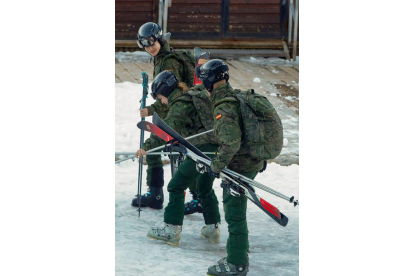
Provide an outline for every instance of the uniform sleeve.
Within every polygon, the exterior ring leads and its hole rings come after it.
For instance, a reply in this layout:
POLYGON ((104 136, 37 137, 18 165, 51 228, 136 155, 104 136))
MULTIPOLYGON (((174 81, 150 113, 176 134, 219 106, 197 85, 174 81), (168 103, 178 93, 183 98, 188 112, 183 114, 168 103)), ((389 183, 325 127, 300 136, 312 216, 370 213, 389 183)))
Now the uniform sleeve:
POLYGON ((184 75, 183 65, 180 61, 173 57, 171 57, 164 61, 164 66, 163 70, 167 70, 174 74, 180 82, 183 82, 185 78, 184 79, 183 73, 184 75))
POLYGON ((168 110, 168 105, 165 105, 160 102, 162 101, 157 100, 152 105, 144 107, 148 109, 148 116, 151 116, 155 113, 153 112, 157 112, 157 114, 161 114, 167 112, 168 110))
MULTIPOLYGON (((189 121, 188 119, 195 115, 192 114, 193 108, 191 108, 192 102, 179 101, 173 105, 169 110, 167 117, 164 119, 165 123, 175 130, 177 133, 182 134, 185 128, 192 127, 188 125, 189 121)), ((154 135, 150 135, 152 136, 144 142, 143 149, 147 151, 147 150, 164 145, 166 142, 160 138, 154 135)))
MULTIPOLYGON (((164 66, 163 70, 167 70, 174 74, 181 83, 184 80, 183 75, 183 66, 180 61, 173 57, 171 57, 164 61, 163 67, 164 66)), ((151 116, 156 112, 159 114, 166 113, 168 112, 168 107, 167 105, 163 105, 160 101, 156 101, 155 103, 151 105, 146 107, 148 110, 148 115, 151 116)))
POLYGON ((155 148, 162 145, 166 143, 166 142, 157 136, 153 134, 151 134, 150 138, 149 138, 143 143, 142 150, 143 148, 146 152, 147 151, 151 149, 155 148))
POLYGON ((217 173, 229 164, 234 155, 239 151, 241 143, 242 132, 240 128, 239 121, 238 106, 233 103, 225 102, 217 106, 214 110, 214 120, 215 118, 214 132, 220 142, 220 146, 218 150, 219 155, 211 164, 211 169, 217 173))

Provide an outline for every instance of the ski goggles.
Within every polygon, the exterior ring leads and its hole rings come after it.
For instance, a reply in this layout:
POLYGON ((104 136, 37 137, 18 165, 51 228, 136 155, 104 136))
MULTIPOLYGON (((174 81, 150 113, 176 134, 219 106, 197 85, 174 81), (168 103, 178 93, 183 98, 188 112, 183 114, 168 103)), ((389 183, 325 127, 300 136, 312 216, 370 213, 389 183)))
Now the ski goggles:
POLYGON ((137 42, 138 46, 141 48, 153 46, 155 44, 156 40, 153 36, 145 38, 143 37, 138 37, 137 42))
POLYGON ((209 75, 209 71, 205 70, 202 70, 201 67, 203 66, 198 66, 196 69, 196 74, 197 78, 198 78, 202 80, 207 80, 207 79, 211 81, 213 81, 215 76, 214 75, 210 76, 209 75))
POLYGON ((217 67, 209 70, 204 69, 203 71, 202 66, 197 67, 196 70, 196 76, 203 81, 203 80, 207 80, 211 82, 215 80, 217 75, 220 73, 224 73, 228 71, 228 69, 227 65, 225 66, 217 67))

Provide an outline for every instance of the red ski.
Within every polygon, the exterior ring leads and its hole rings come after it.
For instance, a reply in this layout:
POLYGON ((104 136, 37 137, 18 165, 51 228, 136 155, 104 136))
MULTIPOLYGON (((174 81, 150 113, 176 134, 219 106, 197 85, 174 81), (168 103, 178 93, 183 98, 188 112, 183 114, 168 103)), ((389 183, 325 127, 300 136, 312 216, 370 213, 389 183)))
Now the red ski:
POLYGON ((149 122, 145 121, 140 121, 137 125, 137 127, 141 129, 152 133, 159 137, 165 141, 168 142, 172 140, 174 140, 174 138, 169 135, 165 132, 155 125, 149 122))

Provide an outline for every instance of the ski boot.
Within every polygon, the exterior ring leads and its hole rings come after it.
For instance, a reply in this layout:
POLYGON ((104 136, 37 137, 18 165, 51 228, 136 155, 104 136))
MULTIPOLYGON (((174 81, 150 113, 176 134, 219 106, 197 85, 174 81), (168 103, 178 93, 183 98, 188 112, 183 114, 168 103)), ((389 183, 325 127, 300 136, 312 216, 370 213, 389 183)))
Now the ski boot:
POLYGON ((182 226, 178 225, 166 224, 162 227, 154 227, 148 231, 147 237, 151 238, 152 239, 165 241, 166 243, 174 246, 178 246, 180 241, 181 237, 182 226))
MULTIPOLYGON (((163 195, 163 187, 149 187, 147 193, 142 196, 141 197, 141 207, 149 207, 155 209, 162 209, 163 207, 164 196, 163 195)), ((138 206, 139 201, 138 200, 140 195, 136 195, 137 197, 133 199, 131 205, 135 207, 139 207, 138 206)))
POLYGON ((227 262, 226 257, 219 260, 216 265, 210 266, 208 269, 207 275, 212 276, 225 276, 230 275, 241 276, 245 276, 249 270, 249 265, 248 263, 243 265, 235 265, 227 262))
POLYGON ((189 202, 185 203, 184 208, 184 215, 186 215, 196 213, 202 213, 202 205, 198 197, 197 193, 198 192, 194 190, 189 192, 193 195, 193 199, 189 202))
POLYGON ((206 238, 212 243, 219 243, 220 241, 220 233, 219 224, 217 223, 215 224, 211 224, 204 226, 201 230, 201 235, 205 238, 206 238))

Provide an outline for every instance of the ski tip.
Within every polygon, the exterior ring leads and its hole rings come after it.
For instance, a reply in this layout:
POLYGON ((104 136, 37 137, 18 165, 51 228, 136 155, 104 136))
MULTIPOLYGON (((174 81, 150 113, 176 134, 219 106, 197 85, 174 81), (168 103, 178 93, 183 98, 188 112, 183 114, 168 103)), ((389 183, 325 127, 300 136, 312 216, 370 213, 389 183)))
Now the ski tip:
POLYGON ((286 215, 281 214, 281 218, 279 224, 284 227, 287 226, 289 220, 288 217, 284 216, 286 215))

